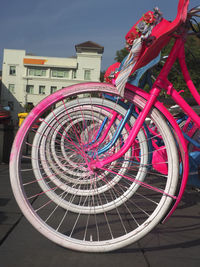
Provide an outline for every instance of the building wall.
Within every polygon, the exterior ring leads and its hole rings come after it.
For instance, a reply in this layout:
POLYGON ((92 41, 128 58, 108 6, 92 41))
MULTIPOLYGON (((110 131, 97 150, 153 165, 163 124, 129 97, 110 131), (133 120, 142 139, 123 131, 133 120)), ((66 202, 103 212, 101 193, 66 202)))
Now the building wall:
POLYGON ((76 57, 70 58, 42 57, 27 55, 25 50, 17 50, 5 49, 4 53, 2 71, 2 80, 1 103, 4 106, 10 106, 13 121, 15 125, 18 123, 18 113, 24 112, 24 106, 28 103, 32 103, 34 106, 45 97, 51 93, 52 89, 57 90, 70 85, 83 82, 92 81, 98 82, 100 79, 100 71, 102 54, 93 51, 91 52, 76 53, 76 57), (43 91, 41 86, 45 86, 45 90, 43 91))
POLYGON ((99 81, 100 79, 101 58, 96 52, 96 54, 94 53, 92 54, 84 52, 85 53, 77 53, 77 62, 79 67, 77 70, 77 79, 81 80, 85 80, 85 71, 90 71, 92 81, 99 81), (86 63, 87 61, 87 65, 86 63))

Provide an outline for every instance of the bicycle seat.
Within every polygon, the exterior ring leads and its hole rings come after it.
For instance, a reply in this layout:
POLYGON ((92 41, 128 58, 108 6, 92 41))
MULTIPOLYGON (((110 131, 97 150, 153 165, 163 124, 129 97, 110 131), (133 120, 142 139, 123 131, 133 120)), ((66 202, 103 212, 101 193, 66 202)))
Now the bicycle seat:
MULTIPOLYGON (((154 27, 152 31, 151 36, 154 36, 154 40, 151 44, 150 46, 146 46, 145 43, 144 43, 139 57, 137 61, 130 74, 134 72, 138 69, 146 65, 147 64, 156 57, 157 57, 163 47, 170 41, 171 37, 171 36, 181 24, 185 22, 187 17, 187 11, 189 3, 189 0, 179 0, 177 15, 174 21, 170 22, 163 18, 161 22, 154 27)), ((127 40, 131 33, 132 29, 127 33, 126 38, 127 40)))

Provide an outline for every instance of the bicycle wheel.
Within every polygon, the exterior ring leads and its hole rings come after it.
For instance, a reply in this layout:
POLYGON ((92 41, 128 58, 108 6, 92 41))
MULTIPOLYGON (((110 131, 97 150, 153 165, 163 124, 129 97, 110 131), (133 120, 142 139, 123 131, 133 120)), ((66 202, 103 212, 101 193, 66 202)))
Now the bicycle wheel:
MULTIPOLYGON (((113 187, 118 182, 128 166, 128 159, 130 159, 130 151, 126 154, 124 159, 118 167, 118 171, 107 184, 98 184, 98 191, 87 187, 90 183, 91 178, 88 174, 88 169, 85 165, 85 160, 83 154, 77 156, 77 150, 91 153, 90 147, 93 146, 92 141, 96 132, 104 119, 111 115, 101 107, 99 99, 94 98, 92 104, 88 105, 88 100, 83 98, 78 100, 78 108, 77 101, 73 101, 68 105, 67 114, 65 105, 61 106, 48 115, 38 129, 33 141, 31 158, 34 174, 42 190, 56 203, 64 208, 75 212, 94 213, 102 212, 102 209, 112 209, 113 205, 117 205, 117 201, 106 203, 102 205, 96 205, 92 210, 91 206, 77 204, 65 199, 51 189, 48 183, 43 178, 45 174, 53 184, 61 189, 63 193, 74 194, 81 196, 88 196, 101 194, 113 187), (54 174, 60 173, 58 178, 54 174), (39 165, 42 165, 42 173, 39 165), (92 109, 92 117, 91 114, 91 107, 92 109), (79 185, 79 190, 76 189, 79 185)), ((111 128, 104 142, 108 143, 113 134, 113 129, 111 128)), ((116 153, 120 146, 118 142, 109 153, 116 153)), ((137 187, 132 185, 127 191, 126 195, 133 194, 133 189, 137 187)), ((142 150, 144 155, 148 155, 144 150, 146 143, 143 142, 142 150)), ((140 140, 145 140, 144 134, 140 132, 140 140)), ((94 182, 100 182, 102 178, 96 177, 94 182)), ((111 171, 116 164, 114 161, 110 166, 111 171)), ((104 179, 108 173, 107 171, 103 173, 104 179)), ((120 196, 118 203, 121 204, 122 200, 120 196)), ((122 132, 124 137, 128 134, 122 132)), ((116 119, 115 124, 120 122, 116 119)))
MULTIPOLYGON (((175 142, 170 129, 159 111, 153 108, 148 119, 154 122, 163 141, 162 150, 166 153, 167 174, 163 175, 154 168, 149 160, 152 156, 153 151, 149 149, 148 145, 155 137, 147 137, 144 127, 140 130, 135 141, 127 152, 119 159, 98 169, 91 169, 89 162, 93 160, 101 160, 114 154, 124 145, 136 120, 133 114, 127 117, 127 110, 118 104, 117 95, 114 87, 106 84, 90 83, 92 84, 81 84, 65 88, 44 99, 27 117, 16 136, 11 153, 10 168, 11 185, 16 199, 23 213, 35 228, 48 238, 58 244, 71 249, 92 252, 102 252, 121 248, 138 240, 150 231, 160 221, 167 211, 174 197, 178 178, 178 156, 175 142), (107 93, 115 98, 112 100, 106 99, 103 93, 107 93)), ((130 94, 127 100, 133 103, 139 114, 146 104, 145 100, 138 96, 130 94)))

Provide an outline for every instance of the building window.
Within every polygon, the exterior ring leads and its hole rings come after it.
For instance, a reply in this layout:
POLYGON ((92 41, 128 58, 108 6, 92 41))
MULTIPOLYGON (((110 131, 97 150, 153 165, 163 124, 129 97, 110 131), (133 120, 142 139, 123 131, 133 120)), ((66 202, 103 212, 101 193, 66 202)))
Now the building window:
POLYGON ((46 69, 34 68, 29 68, 28 71, 28 76, 34 76, 45 77, 46 75, 46 69))
POLYGON ((15 93, 15 85, 13 84, 9 84, 8 86, 8 90, 12 93, 15 93))
POLYGON ((72 72, 72 78, 75 79, 77 78, 77 74, 75 70, 72 72))
POLYGON ((9 75, 15 76, 16 74, 16 66, 10 66, 9 71, 9 75))
POLYGON ((31 94, 33 94, 34 90, 34 86, 32 85, 27 85, 26 88, 26 93, 31 94))
POLYGON ((69 70, 55 69, 51 71, 51 75, 52 77, 61 78, 69 78, 69 70))
POLYGON ((39 86, 39 94, 45 94, 45 86, 39 86))
POLYGON ((89 70, 85 70, 84 73, 84 80, 91 80, 91 71, 89 70))
POLYGON ((57 87, 55 86, 51 86, 50 91, 51 94, 55 92, 57 89, 57 87))

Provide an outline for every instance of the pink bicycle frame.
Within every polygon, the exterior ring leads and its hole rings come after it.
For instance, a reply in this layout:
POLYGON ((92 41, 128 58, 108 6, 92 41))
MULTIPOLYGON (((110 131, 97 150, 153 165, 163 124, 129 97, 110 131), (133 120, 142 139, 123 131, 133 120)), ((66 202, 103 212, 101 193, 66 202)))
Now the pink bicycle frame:
POLYGON ((128 96, 130 100, 134 95, 133 93, 137 94, 147 100, 147 102, 144 108, 136 120, 135 127, 132 128, 129 136, 125 145, 115 154, 101 161, 97 161, 91 162, 92 169, 93 167, 101 168, 105 165, 117 159, 123 155, 130 147, 132 143, 135 139, 137 135, 145 120, 145 119, 153 105, 159 109, 163 113, 170 123, 174 130, 176 135, 177 135, 181 152, 183 164, 183 176, 179 192, 177 196, 174 196, 175 202, 172 208, 163 221, 164 222, 170 217, 175 210, 181 199, 187 182, 189 170, 189 158, 188 154, 187 145, 184 137, 179 126, 174 118, 161 102, 157 101, 157 99, 162 89, 166 90, 168 95, 170 95, 172 98, 196 124, 200 127, 200 118, 174 88, 172 84, 168 80, 168 75, 176 59, 178 59, 180 63, 181 68, 184 78, 191 93, 195 99, 200 106, 200 97, 191 79, 185 62, 184 41, 182 37, 178 37, 176 40, 172 50, 165 64, 152 87, 150 93, 146 93, 141 89, 129 84, 125 85, 127 89, 125 93, 125 97, 128 96))
MULTIPOLYGON (((154 94, 154 88, 161 88, 166 90, 168 95, 170 95, 174 101, 178 104, 187 115, 196 123, 199 128, 200 126, 200 118, 195 112, 174 88, 172 84, 167 79, 169 73, 176 59, 178 59, 180 64, 181 69, 185 80, 190 91, 193 96, 198 104, 200 105, 200 96, 197 91, 191 79, 186 65, 185 58, 184 46, 184 42, 182 38, 178 38, 175 43, 173 48, 161 72, 155 82, 152 90, 149 94, 154 94)), ((185 187, 187 183, 189 170, 189 160, 186 140, 185 139, 176 121, 173 117, 164 106, 160 102, 156 101, 155 105, 165 116, 171 124, 175 131, 180 141, 182 152, 183 167, 184 173, 183 171, 183 176, 179 192, 175 202, 173 206, 170 211, 164 219, 163 223, 170 217, 175 210, 181 199, 184 192, 185 187)), ((149 95, 143 92, 137 88, 137 90, 129 85, 126 85, 128 89, 138 94, 148 100, 149 95)))

